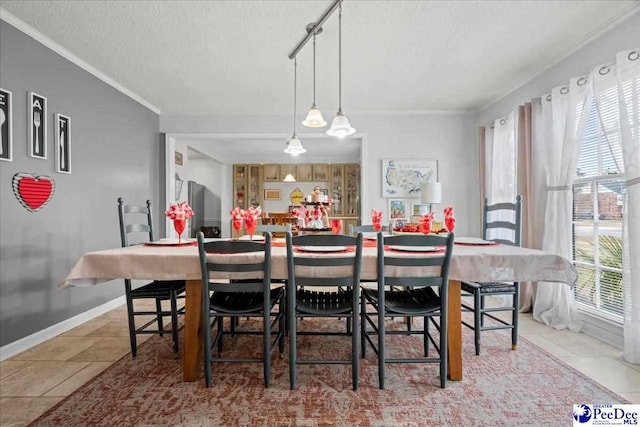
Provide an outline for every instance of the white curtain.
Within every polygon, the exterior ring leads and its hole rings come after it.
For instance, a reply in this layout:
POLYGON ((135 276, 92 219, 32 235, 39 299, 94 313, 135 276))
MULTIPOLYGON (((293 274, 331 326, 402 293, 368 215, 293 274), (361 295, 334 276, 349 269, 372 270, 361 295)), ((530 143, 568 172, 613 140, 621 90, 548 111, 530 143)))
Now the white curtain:
MULTIPOLYGON (((487 173, 486 195, 490 204, 515 201, 516 191, 516 142, 515 138, 516 124, 515 113, 511 112, 507 117, 495 121, 493 126, 492 139, 486 139, 487 173)), ((492 229, 487 237, 491 239, 500 238, 511 240, 515 237, 510 230, 492 229)), ((497 211, 490 214, 488 221, 514 221, 513 216, 504 216, 511 214, 501 211, 497 211)))
MULTIPOLYGON (((581 125, 582 109, 585 103, 586 85, 578 86, 578 79, 572 79, 570 87, 555 87, 550 95, 542 97, 541 117, 541 130, 531 144, 540 146, 546 154, 547 161, 541 165, 545 169, 547 182, 547 201, 543 239, 543 250, 560 255, 568 259, 572 259, 572 188, 580 142, 578 129, 581 125)), ((539 282, 537 287, 533 315, 535 319, 557 329, 568 328, 575 331, 580 329, 580 321, 571 287, 560 283, 539 282)))
MULTIPOLYGON (((620 127, 622 139, 624 170, 626 189, 623 210, 623 280, 625 305, 624 310, 624 357, 629 363, 640 364, 640 48, 631 51, 619 52, 616 58, 615 73, 611 73, 616 79, 618 99, 620 111, 620 127)), ((594 85, 597 96, 599 87, 597 78, 594 85)))

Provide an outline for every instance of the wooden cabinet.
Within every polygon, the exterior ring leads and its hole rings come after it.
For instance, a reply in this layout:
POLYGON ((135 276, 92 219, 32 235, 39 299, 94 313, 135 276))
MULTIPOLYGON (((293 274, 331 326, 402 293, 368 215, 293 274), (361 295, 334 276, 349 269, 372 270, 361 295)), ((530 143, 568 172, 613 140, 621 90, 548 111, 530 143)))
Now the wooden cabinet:
POLYGON ((280 165, 276 164, 265 164, 263 167, 263 177, 265 182, 275 182, 280 181, 280 165))
POLYGON ((281 182, 288 173, 292 173, 298 182, 326 182, 329 192, 329 196, 333 201, 329 216, 345 217, 345 232, 350 222, 357 226, 360 222, 360 165, 353 163, 343 164, 267 164, 263 165, 255 164, 250 165, 242 164, 233 165, 233 207, 239 207, 245 209, 251 206, 262 205, 264 200, 263 193, 265 182, 281 182))
POLYGON ((313 164, 296 164, 296 170, 297 174, 295 177, 297 181, 306 182, 313 181, 313 164))
POLYGON ((234 200, 233 207, 238 207, 245 209, 251 206, 257 206, 262 204, 263 180, 262 169, 262 165, 233 165, 233 196, 234 200))
POLYGON ((280 181, 283 181, 287 174, 291 173, 296 180, 296 165, 290 164, 281 164, 280 167, 280 181))
POLYGON ((345 189, 343 193, 344 213, 345 216, 360 216, 360 164, 345 164, 345 189))
POLYGON ((334 200, 331 209, 331 214, 335 216, 343 216, 344 214, 343 202, 344 178, 344 164, 333 164, 331 167, 331 172, 329 184, 329 196, 334 200))

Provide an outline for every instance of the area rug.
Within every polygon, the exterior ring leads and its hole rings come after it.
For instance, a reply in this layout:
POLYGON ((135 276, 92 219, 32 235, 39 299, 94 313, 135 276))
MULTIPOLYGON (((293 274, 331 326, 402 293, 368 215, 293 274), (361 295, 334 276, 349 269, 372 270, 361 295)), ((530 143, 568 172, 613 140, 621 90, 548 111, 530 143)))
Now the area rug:
MULTIPOLYGON (((459 382, 448 382, 445 389, 439 388, 438 367, 434 364, 390 364, 387 368, 386 390, 378 390, 376 356, 369 348, 360 368, 360 388, 352 391, 350 366, 336 365, 310 365, 298 367, 297 388, 289 390, 287 349, 283 357, 274 356, 271 388, 263 387, 262 366, 257 364, 217 364, 213 370, 213 388, 205 389, 203 374, 198 382, 182 383, 182 360, 171 353, 169 339, 155 336, 139 346, 137 358, 126 356, 36 420, 32 426, 434 426, 545 426, 572 425, 572 404, 585 403, 625 403, 624 399, 587 378, 521 337, 517 352, 510 349, 510 334, 499 331, 483 334, 482 356, 475 356, 471 333, 465 328, 463 361, 465 378, 459 382)), ((298 347, 300 356, 322 357, 328 355, 349 357, 350 342, 347 337, 307 337, 300 337, 298 347)), ((391 336, 387 346, 395 352, 420 354, 422 344, 420 337, 391 336)), ((225 342, 225 351, 251 353, 259 341, 258 337, 235 337, 225 342)), ((344 328, 344 322, 310 319, 303 319, 300 328, 344 328)), ((399 318, 388 327, 403 327, 399 318)))

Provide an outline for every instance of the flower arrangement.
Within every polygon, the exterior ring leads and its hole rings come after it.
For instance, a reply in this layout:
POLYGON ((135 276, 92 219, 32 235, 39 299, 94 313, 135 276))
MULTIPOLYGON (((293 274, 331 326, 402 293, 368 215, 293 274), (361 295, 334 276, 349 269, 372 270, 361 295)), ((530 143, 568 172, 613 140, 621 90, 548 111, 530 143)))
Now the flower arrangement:
POLYGON ((435 213, 433 212, 429 212, 429 213, 421 215, 420 217, 418 229, 424 234, 428 234, 431 232, 432 224, 434 220, 434 217, 435 213))
POLYGON ((183 201, 178 204, 170 204, 169 209, 165 212, 165 216, 173 221, 174 229, 178 235, 178 239, 179 245, 181 242, 181 234, 183 233, 186 226, 186 221, 194 215, 194 213, 192 209, 186 201, 183 201))
POLYGON ((262 212, 262 208, 259 206, 251 207, 246 210, 236 207, 230 212, 232 222, 232 226, 236 233, 237 236, 244 225, 247 233, 251 236, 255 234, 257 225, 258 219, 262 212))
POLYGON ((247 234, 251 235, 255 234, 257 225, 258 217, 262 214, 262 210, 260 206, 253 207, 253 206, 248 209, 244 211, 244 218, 245 226, 247 234))
POLYGON ((383 214, 382 211, 379 211, 375 209, 371 210, 372 223, 373 227, 376 232, 379 232, 382 228, 382 218, 383 214))
POLYGON ((456 222, 453 212, 453 207, 450 205, 444 208, 444 219, 446 230, 452 233, 455 227, 455 220, 456 222))

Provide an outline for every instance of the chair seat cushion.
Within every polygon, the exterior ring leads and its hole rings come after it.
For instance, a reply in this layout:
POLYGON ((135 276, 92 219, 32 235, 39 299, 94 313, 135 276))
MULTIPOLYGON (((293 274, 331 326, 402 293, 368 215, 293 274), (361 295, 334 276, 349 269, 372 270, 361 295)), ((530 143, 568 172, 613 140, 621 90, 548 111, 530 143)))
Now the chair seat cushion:
MULTIPOLYGON (((263 292, 222 292, 218 291, 213 293, 210 299, 210 306, 211 310, 216 312, 233 314, 260 313, 263 311, 263 292)), ((270 295, 271 309, 275 305, 284 294, 284 287, 271 289, 270 295)))
POLYGON ((511 283, 493 282, 461 282, 461 289, 467 292, 472 293, 476 290, 480 290, 484 294, 488 294, 493 293, 497 294, 502 293, 511 293, 515 292, 516 288, 515 284, 511 283))
POLYGON ((323 292, 303 290, 298 290, 296 294, 296 308, 298 312, 312 314, 345 314, 352 312, 352 303, 353 299, 351 291, 341 292, 323 292))
POLYGON ((174 291, 178 294, 185 292, 186 284, 184 280, 175 280, 173 281, 155 281, 131 290, 131 296, 134 298, 152 298, 169 299, 172 291, 174 291))
MULTIPOLYGON (((398 291, 385 291, 385 308, 387 313, 399 314, 422 315, 429 315, 439 310, 441 302, 440 298, 430 286, 421 288, 398 291)), ((362 291, 367 299, 376 306, 378 305, 378 291, 374 289, 363 288, 362 291)))

